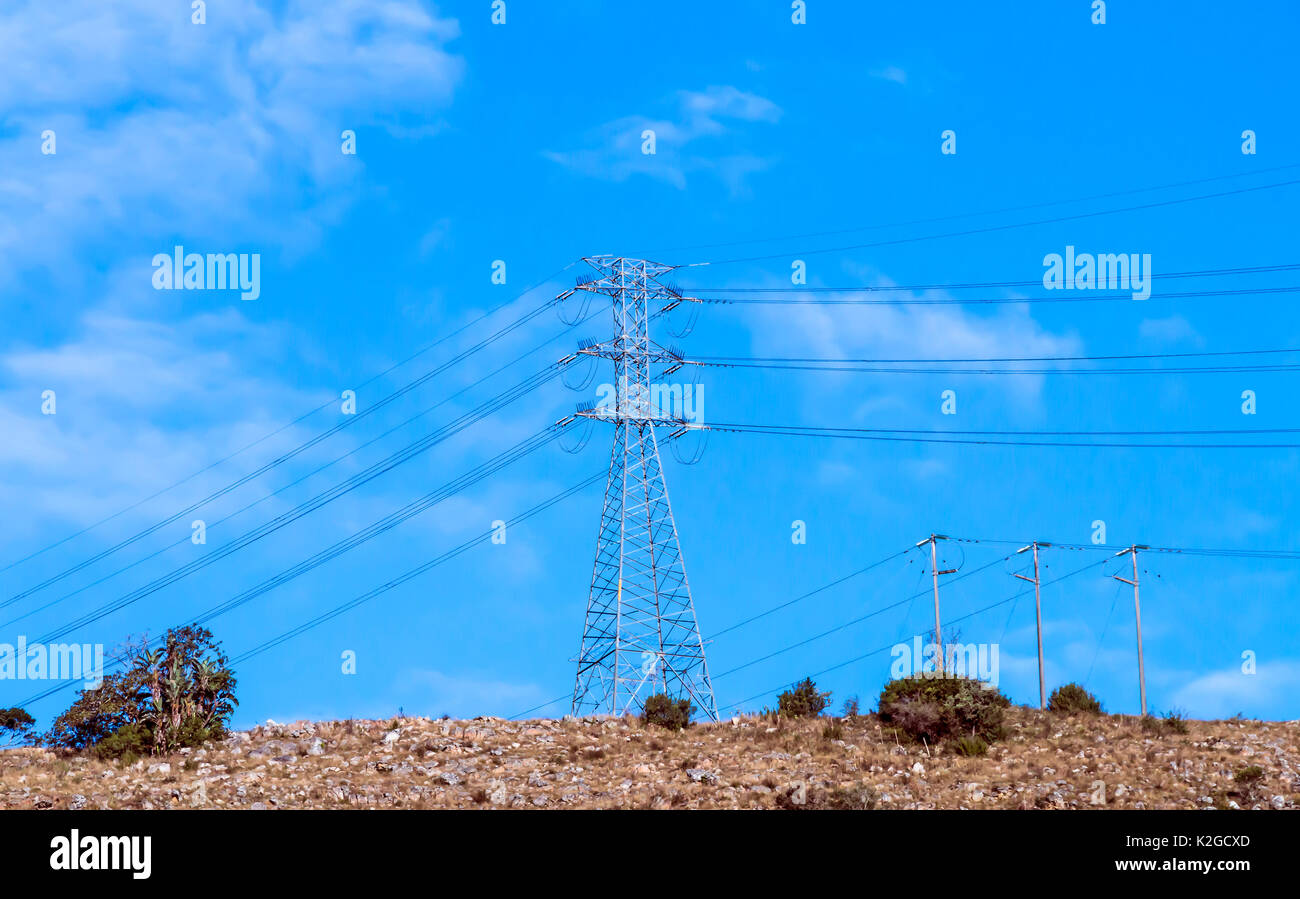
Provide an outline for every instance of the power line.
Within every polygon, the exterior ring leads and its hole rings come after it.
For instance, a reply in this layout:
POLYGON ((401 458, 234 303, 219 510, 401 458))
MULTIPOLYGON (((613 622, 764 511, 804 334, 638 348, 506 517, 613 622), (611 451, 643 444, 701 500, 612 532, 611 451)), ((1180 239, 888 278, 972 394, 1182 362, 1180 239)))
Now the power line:
MULTIPOLYGON (((834 287, 801 285, 785 287, 699 287, 682 289, 695 293, 826 293, 897 292, 1034 287, 1043 285, 1043 278, 1026 280, 1012 280, 901 285, 895 284, 874 286, 856 285, 834 287)), ((1245 266, 1172 272, 1151 272, 1146 277, 1159 280, 1207 277, 1292 271, 1300 269, 1300 263, 1280 263, 1267 265, 1245 266)))
POLYGON ((1130 354, 1029 356, 1005 357, 887 358, 772 357, 718 356, 699 356, 687 361, 718 362, 770 362, 916 364, 1005 363, 1039 362, 1143 360, 1179 358, 1191 358, 1300 353, 1300 347, 1291 348, 1248 349, 1244 350, 1130 354))
POLYGON ((1144 193, 1260 175, 1300 168, 1300 162, 1246 172, 1222 175, 1160 185, 1109 192, 1082 197, 1020 205, 991 210, 961 213, 913 220, 762 238, 756 238, 687 246, 664 248, 658 252, 676 252, 792 240, 808 239, 923 224, 930 224, 967 218, 1001 214, 1144 193))
MULTIPOLYGON (((0 567, 0 573, 7 571, 97 528, 184 484, 292 427, 335 403, 332 399, 304 413, 288 423, 270 432, 174 483, 122 509, 59 540, 0 567)), ((489 309, 469 322, 446 335, 420 348, 413 353, 359 384, 358 389, 365 387, 419 357, 522 298, 575 265, 576 259, 530 286, 518 295, 489 309)))
MULTIPOLYGON (((894 442, 933 444, 1028 446, 1042 447, 1200 449, 1300 449, 1300 444, 1278 443, 1178 443, 1017 440, 900 436, 906 434, 943 433, 958 434, 963 432, 887 431, 880 429, 867 429, 774 425, 711 424, 709 430, 722 432, 894 442)), ((1255 429, 1250 431, 1224 432, 1218 433, 1292 433, 1299 429, 1255 429)), ((1032 435, 1036 432, 975 432, 971 433, 1032 435)), ((1184 431, 1185 435, 1217 433, 1212 431, 1184 431)), ((1106 432, 1094 431, 1077 433, 1104 436, 1106 432)), ((1156 435, 1162 432, 1128 432, 1127 433, 1156 435)), ((1038 432, 1047 436, 1053 432, 1038 432)))
POLYGON ((555 304, 552 299, 498 330, 490 336, 353 415, 347 416, 341 422, 211 494, 135 534, 44 580, 0 603, 0 608, 6 607, 54 584, 179 520, 188 514, 247 483, 306 451, 331 436, 378 411, 531 320, 555 304))
MULTIPOLYGON (((232 660, 232 664, 251 658, 407 582, 490 538, 496 529, 490 530, 419 566, 408 571, 339 606, 313 618, 296 627, 244 652, 232 660)), ((508 526, 524 521, 605 478, 605 472, 599 472, 509 520, 508 526)), ((47 688, 22 702, 21 706, 26 707, 72 686, 76 682, 66 681, 47 688)), ((210 611, 194 623, 200 623, 224 613, 234 606, 229 602, 210 611)), ((124 653, 109 661, 108 666, 116 667, 128 658, 130 654, 124 653)), ((165 637, 161 635, 146 643, 146 645, 161 642, 165 637)))
POLYGON ((958 231, 834 247, 697 262, 689 265, 696 266, 722 265, 838 252, 927 241, 932 240, 996 232, 1143 210, 1184 204, 1188 203, 1292 186, 1300 183, 1300 179, 1240 188, 1232 190, 1189 197, 1176 198, 1148 203, 1015 223, 989 226, 958 231))
MULTIPOLYGON (((736 298, 721 298, 699 297, 698 302, 717 305, 847 306, 963 306, 1031 304, 1035 305, 1106 302, 1135 302, 1132 292, 1102 293, 1086 290, 1061 290, 1048 297, 987 297, 974 299, 958 297, 914 297, 891 299, 827 299, 818 297, 736 298)), ((1232 296, 1265 296, 1300 292, 1300 286, 1280 286, 1160 293, 1152 293, 1148 299, 1199 299, 1232 296)))
MULTIPOLYGON (((836 664, 806 676, 812 678, 818 677, 892 649, 897 643, 892 643, 845 661, 836 664)), ((1014 602, 1021 596, 1033 592, 1026 590, 966 614, 950 620, 948 624, 954 624, 977 616, 998 607, 1014 602)), ((1107 562, 1109 558, 1104 558, 1049 581, 1044 582, 1044 586, 1061 581, 1107 562)), ((722 706, 723 709, 732 709, 782 689, 778 686, 761 692, 735 703, 722 706)), ((1004 560, 999 558, 995 563, 1004 560)))
MULTIPOLYGON (((457 556, 468 549, 487 541, 495 533, 495 529, 490 529, 430 561, 345 603, 317 616, 278 636, 246 651, 233 659, 232 664, 249 659, 346 612, 457 556)), ((606 472, 600 470, 590 477, 507 521, 505 526, 512 527, 605 479, 606 472)))
MULTIPOLYGON (((215 528, 270 499, 301 484, 330 467, 352 456, 418 420, 518 363, 569 333, 570 329, 596 313, 592 312, 588 316, 580 318, 549 339, 518 356, 509 362, 456 391, 377 436, 342 455, 321 465, 297 479, 213 522, 208 528, 215 528)), ((188 543, 190 538, 186 536, 76 589, 52 601, 6 621, 0 627, 5 627, 36 614, 108 581, 183 544, 188 543)))
POLYGON ((240 550, 413 458, 502 408, 557 376, 562 368, 557 364, 518 384, 440 429, 286 512, 212 551, 41 637, 38 642, 50 642, 162 589, 240 550))
POLYGON ((1170 366, 1164 367, 1028 368, 885 367, 862 364, 815 364, 768 362, 710 362, 698 360, 681 360, 680 364, 708 368, 720 368, 734 370, 771 370, 833 373, 915 375, 939 374, 945 375, 1007 376, 1079 375, 1148 375, 1254 373, 1278 373, 1300 370, 1300 362, 1239 365, 1170 366))

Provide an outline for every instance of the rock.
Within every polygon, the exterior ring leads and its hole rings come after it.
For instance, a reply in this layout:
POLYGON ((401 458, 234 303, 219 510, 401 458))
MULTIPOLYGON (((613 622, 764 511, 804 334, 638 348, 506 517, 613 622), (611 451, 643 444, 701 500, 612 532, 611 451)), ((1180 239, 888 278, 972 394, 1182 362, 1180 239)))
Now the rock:
POLYGON ((400 730, 391 730, 383 738, 382 742, 389 745, 395 744, 398 740, 400 735, 400 730))
POLYGON ((146 773, 151 775, 156 774, 166 775, 171 773, 171 767, 169 763, 156 763, 147 768, 146 773))
POLYGON ((1274 809, 1279 810, 1286 808, 1287 803, 1286 799, 1280 795, 1274 795, 1270 801, 1270 803, 1274 809))
POLYGON ((500 783, 495 783, 488 793, 488 801, 494 805, 500 805, 506 803, 508 792, 505 785, 500 783))
POLYGON ((259 801, 260 802, 254 802, 250 807, 251 810, 266 810, 268 806, 264 803, 259 801))
POLYGON ((85 807, 87 800, 85 796, 80 794, 76 794, 71 799, 68 807, 72 810, 79 810, 85 807))
POLYGON ((319 756, 324 754, 324 745, 322 740, 318 737, 313 739, 307 750, 307 754, 310 756, 319 756))
POLYGON ((718 776, 714 772, 702 769, 692 769, 685 770, 687 775, 693 782, 714 785, 718 784, 718 776))
POLYGON ((804 806, 807 801, 807 786, 803 781, 793 785, 787 789, 786 795, 792 805, 799 806, 804 806))
POLYGON ((440 779, 443 783, 449 786, 458 786, 461 782, 461 778, 453 772, 447 771, 442 772, 440 779))
POLYGON ((911 768, 911 772, 916 775, 925 775, 925 769, 923 765, 920 761, 916 761, 911 768))

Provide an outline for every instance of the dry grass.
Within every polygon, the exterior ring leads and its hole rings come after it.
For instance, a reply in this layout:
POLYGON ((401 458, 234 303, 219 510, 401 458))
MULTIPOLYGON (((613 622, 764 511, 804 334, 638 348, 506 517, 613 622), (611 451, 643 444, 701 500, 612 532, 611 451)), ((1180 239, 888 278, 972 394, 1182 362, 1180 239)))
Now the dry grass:
POLYGON ((1011 709, 1007 737, 981 757, 964 757, 946 748, 911 745, 869 716, 799 721, 753 716, 671 732, 645 728, 633 718, 514 722, 495 719, 310 722, 263 726, 201 750, 126 766, 31 748, 0 752, 0 808, 488 808, 492 807, 675 808, 1217 808, 1296 807, 1300 799, 1300 722, 1187 721, 1187 734, 1127 716, 1055 716, 1028 709, 1011 709))

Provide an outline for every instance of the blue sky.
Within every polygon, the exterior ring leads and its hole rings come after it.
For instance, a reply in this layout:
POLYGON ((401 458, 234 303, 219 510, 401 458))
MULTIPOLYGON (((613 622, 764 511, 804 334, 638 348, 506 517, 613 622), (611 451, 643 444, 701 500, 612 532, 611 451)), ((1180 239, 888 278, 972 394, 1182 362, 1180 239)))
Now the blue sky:
MULTIPOLYGON (((0 576, 6 599, 97 554, 344 420, 337 405, 290 423, 353 388, 363 408, 573 284, 580 256, 610 252, 684 265, 677 282, 694 290, 789 286, 792 260, 806 260, 809 287, 1035 281, 1049 252, 1149 253, 1156 273, 1295 262, 1297 184, 1160 207, 938 239, 911 239, 1292 181, 1300 158, 1291 42, 1300 16, 1293 4, 1111 3, 1101 26, 1085 2, 881 6, 810 0, 806 25, 791 24, 789 4, 508 3, 506 25, 490 24, 490 3, 208 2, 206 25, 191 24, 188 4, 8 3, 0 24, 0 281, 7 323, 0 338, 0 564, 10 563, 120 511, 284 426, 266 442, 0 576), (260 253, 262 294, 153 290, 151 259, 179 244, 198 253, 260 253), (1037 209, 998 210, 1222 177, 1220 181, 1037 209), (415 351, 505 302, 509 307, 372 382, 415 351), (41 414, 42 391, 56 391, 57 414, 41 414), (643 130, 656 131, 657 153, 641 154, 643 130), (956 155, 939 152, 944 130, 956 132, 956 155), (340 152, 343 130, 356 132, 356 155, 340 152), (1257 153, 1241 153, 1245 129, 1257 133, 1257 153), (491 283, 493 261, 506 262, 506 284, 491 283), (44 131, 55 132, 57 153, 41 153, 44 131)), ((665 464, 701 628, 706 636, 940 533, 969 538, 1089 543, 1100 519, 1109 544, 1295 550, 1297 451, 947 446, 714 433, 698 465, 665 464), (791 543, 792 521, 806 522, 807 543, 791 543)), ((514 714, 571 690, 601 506, 597 487, 357 608, 241 664, 237 722, 409 714, 514 714)), ((708 305, 682 346, 689 355, 880 358, 1090 355, 1288 348, 1300 337, 1291 295, 1171 298, 1160 291, 1290 285, 1285 273, 1169 282, 1145 302, 906 306, 708 305)), ((1084 431, 1287 428, 1300 408, 1287 373, 971 376, 705 369, 705 421, 890 428, 1084 431), (1242 415, 1242 391, 1256 391, 1257 414, 1242 415), (957 415, 940 413, 946 389, 957 392, 957 415)), ((601 314, 571 330, 550 312, 223 499, 1 611, 0 642, 36 638, 220 546, 449 421, 611 327, 601 314), (191 518, 213 522, 282 487, 283 492, 189 544, 191 518), (451 395, 554 336, 556 341, 461 395, 451 395), (442 399, 439 410, 376 441, 383 432, 442 399), (356 449, 324 473, 286 485, 356 449)), ((1298 717, 1297 560, 1144 553, 1142 605, 1149 706, 1196 716, 1298 717)), ((106 643, 183 623, 470 469, 594 397, 553 383, 265 540, 63 638, 106 643)), ((581 454, 548 447, 371 542, 220 617, 208 625, 234 656, 509 519, 605 466, 610 432, 596 427, 581 454)), ((719 706, 725 707, 926 630, 933 611, 927 596, 724 676, 725 672, 913 595, 928 583, 917 552, 722 636, 708 648, 719 706)), ((1043 589, 1048 683, 1084 680, 1113 712, 1138 710, 1132 600, 1115 561, 1043 589)), ((961 640, 999 644, 1002 689, 1019 702, 1037 702, 1032 597, 961 621, 961 640)), ((1019 592, 1003 543, 951 543, 941 567, 988 568, 943 588, 944 618, 962 617, 1019 592)), ((887 652, 833 669, 818 683, 870 705, 889 672, 887 652)), ((1096 551, 1045 551, 1046 580, 1101 557, 1096 551)), ((71 699, 67 691, 31 708, 45 722, 71 699)), ((0 705, 22 701, 32 685, 0 683, 0 705)))

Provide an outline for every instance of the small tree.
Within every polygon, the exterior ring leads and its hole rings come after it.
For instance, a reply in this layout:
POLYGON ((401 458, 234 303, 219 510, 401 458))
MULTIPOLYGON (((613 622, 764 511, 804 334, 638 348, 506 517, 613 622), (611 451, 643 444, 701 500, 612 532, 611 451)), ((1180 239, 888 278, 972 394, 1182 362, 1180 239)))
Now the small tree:
POLYGON ((969 735, 990 743, 1003 736, 1003 714, 1011 702, 992 685, 967 677, 913 675, 888 682, 881 693, 878 706, 878 716, 883 723, 892 725, 916 741, 925 741, 931 744, 947 739, 957 740, 969 735))
POLYGON ((806 678, 791 689, 778 695, 778 712, 788 717, 815 717, 820 715, 830 702, 831 691, 819 692, 811 678, 806 678))
POLYGON ((1048 710, 1055 713, 1072 714, 1080 712, 1098 714, 1102 711, 1101 705, 1095 696, 1078 683, 1068 683, 1053 690, 1048 701, 1048 710))
POLYGON ((670 730, 681 730, 689 725, 694 708, 688 699, 674 699, 665 694, 656 694, 647 698, 640 717, 642 724, 663 727, 670 730))
POLYGON ((224 653, 210 632, 196 624, 167 631, 160 647, 152 650, 142 643, 129 644, 118 656, 126 661, 127 669, 107 676, 97 690, 83 690, 71 707, 55 721, 45 740, 52 746, 71 749, 96 748, 97 755, 113 757, 144 752, 160 754, 222 737, 235 706, 235 678, 224 653))
POLYGON ((4 741, 4 748, 26 745, 34 741, 37 736, 34 727, 35 721, 33 717, 23 709, 18 707, 0 709, 0 740, 4 741))

